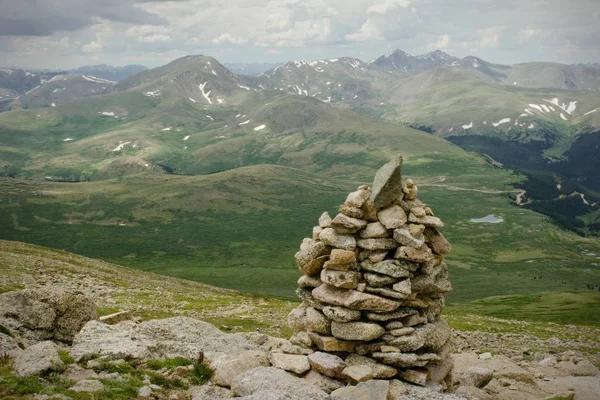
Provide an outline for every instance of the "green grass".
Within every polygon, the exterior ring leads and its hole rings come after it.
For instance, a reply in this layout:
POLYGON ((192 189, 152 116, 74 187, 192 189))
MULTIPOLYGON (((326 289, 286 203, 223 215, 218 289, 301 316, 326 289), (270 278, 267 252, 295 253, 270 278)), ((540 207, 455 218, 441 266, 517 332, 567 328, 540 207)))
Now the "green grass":
POLYGON ((163 359, 155 359, 149 360, 145 363, 150 369, 155 370, 159 370, 165 368, 168 370, 172 370, 180 366, 187 366, 192 365, 195 363, 187 358, 181 357, 175 357, 177 358, 163 359))
POLYGON ((72 364, 75 362, 74 360, 68 351, 62 350, 58 350, 58 353, 60 358, 63 363, 63 364, 68 365, 72 364))

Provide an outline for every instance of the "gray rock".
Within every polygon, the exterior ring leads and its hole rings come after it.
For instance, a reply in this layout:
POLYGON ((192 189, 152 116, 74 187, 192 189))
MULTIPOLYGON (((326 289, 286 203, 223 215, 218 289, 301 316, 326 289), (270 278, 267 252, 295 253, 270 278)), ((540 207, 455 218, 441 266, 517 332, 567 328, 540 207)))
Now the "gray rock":
POLYGON ((290 399, 307 400, 329 400, 329 396, 323 391, 318 389, 305 380, 297 378, 282 370, 272 367, 260 367, 245 372, 235 377, 232 382, 231 387, 232 391, 235 396, 246 396, 257 395, 256 399, 261 399, 265 397, 258 397, 258 394, 262 392, 275 391, 282 394, 290 394, 290 399))
POLYGON ((379 221, 388 229, 395 229, 400 227, 407 223, 407 217, 405 212, 400 206, 396 205, 391 205, 380 210, 377 214, 379 221))
POLYGON ((148 386, 143 386, 138 389, 138 396, 141 397, 150 397, 152 393, 152 389, 148 386))
POLYGON ((363 228, 367 226, 367 221, 360 219, 351 217, 344 214, 340 213, 333 219, 331 225, 337 232, 346 234, 347 233, 354 233, 363 228))
POLYGON ((408 220, 410 223, 419 224, 423 225, 427 227, 440 228, 444 226, 443 222, 438 218, 433 216, 426 215, 426 216, 420 218, 415 216, 413 213, 409 213, 408 220))
POLYGON ((322 228, 327 228, 331 226, 332 219, 331 218, 328 213, 329 212, 324 212, 319 218, 319 226, 322 228))
POLYGON ((290 343, 301 347, 311 347, 313 343, 309 336, 307 332, 297 332, 297 333, 293 335, 290 339, 290 343))
POLYGON ((389 288, 380 288, 366 287, 366 291, 369 293, 375 294, 390 298, 395 299, 401 300, 406 299, 410 296, 407 294, 402 293, 389 288))
POLYGON ((76 364, 68 365, 67 371, 65 373, 66 378, 73 381, 77 382, 83 380, 87 380, 93 378, 98 378, 98 374, 92 370, 83 368, 76 364))
POLYGON ((378 311, 387 312, 392 311, 399 307, 401 303, 374 295, 353 290, 347 290, 336 288, 327 284, 323 284, 317 288, 313 289, 312 294, 314 298, 329 305, 340 306, 356 310, 378 311))
POLYGON ((343 375, 342 373, 346 365, 343 360, 339 357, 332 354, 321 352, 316 352, 308 356, 308 360, 312 368, 316 371, 324 375, 332 378, 343 379, 343 375))
POLYGON ((390 332, 391 335, 396 336, 403 336, 412 334, 415 330, 415 328, 411 327, 401 327, 403 328, 393 329, 390 332))
POLYGON ((312 230, 312 239, 314 240, 318 240, 320 234, 323 229, 319 226, 314 226, 312 230))
POLYGON ((376 208, 381 208, 389 204, 394 200, 399 197, 402 193, 401 173, 402 157, 398 154, 390 161, 380 168, 376 173, 372 187, 370 199, 376 208))
POLYGON ((358 322, 349 322, 345 323, 332 321, 331 326, 332 335, 342 340, 361 341, 370 341, 378 338, 385 333, 385 329, 379 325, 374 323, 358 322))
POLYGON ((104 390, 104 385, 99 380, 93 380, 82 380, 78 382, 69 389, 76 392, 86 392, 90 393, 99 392, 104 390))
POLYGON ((373 222, 368 224, 364 229, 359 232, 359 238, 385 238, 389 237, 389 233, 386 227, 380 222, 373 222))
POLYGON ((390 238, 371 238, 367 239, 360 239, 356 242, 358 247, 369 250, 389 250, 398 247, 398 243, 394 239, 390 238))
POLYGON ((402 368, 415 367, 424 367, 430 360, 421 359, 416 353, 411 353, 383 352, 373 352, 372 357, 386 364, 391 365, 402 368))
POLYGON ((451 246, 447 239, 439 232, 434 228, 427 228, 424 232, 425 237, 429 246, 434 253, 441 255, 445 255, 451 251, 451 246))
POLYGON ((311 369, 304 377, 305 380, 310 383, 314 386, 323 391, 327 393, 331 393, 333 391, 345 386, 345 384, 335 379, 328 377, 317 372, 311 369))
POLYGON ((357 365, 351 366, 345 368, 342 373, 344 377, 345 377, 349 380, 354 383, 363 382, 369 380, 373 378, 373 372, 371 368, 367 365, 357 365))
POLYGON ((466 371, 460 378, 460 380, 463 385, 467 385, 474 386, 478 388, 482 388, 486 386, 490 382, 493 377, 493 371, 487 368, 479 367, 469 367, 466 371))
POLYGON ((188 393, 192 396, 192 400, 220 400, 232 398, 233 396, 232 392, 228 389, 215 386, 208 384, 200 386, 193 386, 188 389, 188 393))
POLYGON ((364 219, 364 215, 365 215, 364 211, 360 208, 353 207, 345 205, 343 205, 339 207, 339 211, 343 214, 353 218, 362 219, 364 219))
POLYGON ((319 286, 322 284, 321 280, 317 277, 311 277, 306 275, 302 275, 298 280, 297 283, 299 287, 308 288, 314 288, 319 286))
POLYGON ((361 312, 357 310, 352 310, 344 307, 334 306, 327 306, 323 308, 323 312, 325 316, 333 321, 342 322, 349 322, 359 320, 361 317, 361 312))
POLYGON ((394 278, 405 278, 413 276, 410 270, 418 268, 418 265, 414 266, 414 263, 398 260, 386 260, 376 263, 369 261, 365 261, 361 262, 360 266, 361 270, 370 272, 374 272, 385 275, 390 276, 394 278))
POLYGON ((425 242, 425 236, 421 235, 416 238, 411 234, 408 227, 404 226, 394 230, 393 236, 396 241, 402 245, 417 248, 419 248, 423 246, 425 242))
POLYGON ((318 310, 312 307, 308 307, 306 310, 306 330, 323 334, 330 334, 331 330, 330 326, 331 322, 318 310))
POLYGON ((375 287, 380 287, 396 283, 399 279, 386 275, 382 275, 375 273, 371 273, 367 272, 363 274, 364 278, 370 286, 375 287))
POLYGON ((0 325, 7 329, 22 341, 25 346, 44 340, 56 340, 70 344, 75 334, 89 321, 97 318, 97 310, 94 302, 82 293, 77 291, 70 291, 59 289, 27 289, 0 294, 0 325))
POLYGON ((310 370, 310 365, 306 356, 302 355, 295 355, 279 353, 271 353, 269 356, 269 360, 273 366, 284 370, 292 372, 299 375, 304 373, 310 370))
POLYGON ((388 379, 394 377, 397 373, 397 369, 393 367, 386 365, 381 364, 374 360, 368 357, 362 356, 354 353, 348 356, 345 361, 347 366, 358 366, 365 365, 369 367, 372 372, 373 378, 380 379, 388 379))
POLYGON ((233 352, 258 349, 258 346, 238 335, 228 335, 209 323, 186 317, 176 317, 165 319, 147 321, 137 324, 127 320, 116 325, 107 325, 97 321, 89 321, 74 339, 71 354, 77 362, 95 354, 134 359, 186 357, 192 359, 196 359, 200 352, 212 351, 217 352, 233 352))
POLYGON ((325 269, 321 271, 321 282, 340 288, 349 289, 355 289, 359 282, 359 276, 357 272, 353 271, 338 271, 329 269, 325 269))
POLYGON ((330 394, 334 397, 338 397, 351 400, 388 400, 390 385, 389 381, 385 380, 377 380, 373 379, 366 382, 359 383, 355 386, 349 386, 336 390, 330 394))
POLYGON ((396 251, 394 258, 402 259, 407 260, 411 262, 418 263, 424 263, 430 260, 433 256, 431 251, 427 245, 423 245, 423 246, 417 249, 411 247, 403 246, 399 247, 396 251))
POLYGON ((358 190, 354 192, 351 192, 347 197, 345 203, 346 205, 359 208, 363 206, 370 196, 370 191, 368 190, 358 190))
POLYGON ((407 309, 401 309, 396 311, 386 313, 368 312, 364 315, 370 320, 377 321, 389 321, 399 319, 408 316, 412 315, 417 314, 417 310, 407 309))
POLYGON ((320 234, 320 238, 324 243, 328 245, 339 249, 348 250, 354 250, 356 247, 356 239, 351 235, 339 234, 332 228, 325 228, 320 234))
POLYGON ((36 344, 27 348, 23 351, 16 354, 14 358, 14 369, 15 375, 23 377, 26 376, 35 375, 50 371, 63 371, 65 368, 64 364, 60 358, 54 343, 49 341, 45 341, 36 344))
POLYGON ((0 357, 14 353, 20 352, 21 350, 17 343, 11 336, 0 333, 0 357))
POLYGON ((425 350, 434 351, 440 351, 450 338, 451 331, 448 324, 445 320, 441 319, 434 323, 426 324, 417 328, 413 334, 394 338, 388 342, 390 345, 398 347, 402 352, 412 352, 422 348, 425 350))
POLYGON ((406 279, 392 285, 393 290, 400 293, 408 295, 411 294, 411 281, 410 279, 406 279))
POLYGON ((220 386, 229 387, 233 379, 240 374, 246 371, 263 366, 269 366, 267 353, 261 350, 250 350, 232 353, 228 353, 218 352, 220 353, 209 352, 205 353, 205 361, 214 371, 211 377, 211 381, 215 384, 220 386))
POLYGON ((295 260, 298 267, 304 274, 309 276, 317 274, 321 269, 324 263, 327 261, 330 249, 324 242, 306 238, 301 244, 300 251, 295 254, 295 260))

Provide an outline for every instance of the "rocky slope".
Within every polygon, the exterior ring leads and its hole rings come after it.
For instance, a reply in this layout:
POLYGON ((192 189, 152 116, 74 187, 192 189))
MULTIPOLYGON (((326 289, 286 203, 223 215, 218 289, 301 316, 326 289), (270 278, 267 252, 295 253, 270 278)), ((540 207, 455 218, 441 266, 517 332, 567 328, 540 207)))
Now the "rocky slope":
MULTIPOLYGON (((286 313, 296 304, 270 299, 251 297, 236 292, 132 270, 63 252, 20 243, 1 241, 0 249, 1 292, 0 325, 9 327, 0 331, 0 352, 16 352, 11 361, 5 356, 0 363, 0 395, 4 398, 71 398, 76 399, 109 398, 114 399, 137 398, 219 399, 234 396, 250 399, 328 399, 331 381, 317 369, 318 354, 272 335, 288 337, 290 332, 283 328, 286 313), (50 306, 61 318, 69 320, 75 315, 89 320, 80 332, 59 338, 54 334, 59 324, 54 319, 43 327, 32 325, 37 319, 23 317, 35 315, 36 304, 50 306), (95 320, 93 311, 82 313, 80 307, 72 307, 77 296, 55 295, 63 291, 80 293, 99 305, 100 320, 95 320), (4 312, 15 298, 30 298, 30 308, 19 313, 4 312), (36 339, 22 340, 28 330, 49 333, 36 339), (306 368, 306 360, 312 371, 303 379, 298 379, 298 369, 306 368), (56 293, 50 297, 61 301, 49 302, 40 293, 56 293), (205 319, 220 325, 220 330, 198 319, 205 319), (23 328, 14 334, 18 320, 23 328), (227 331, 253 331, 246 333, 223 333, 227 331), (324 385, 318 389, 306 381, 324 385), (197 361, 201 350, 204 355, 201 363, 197 361)), ((541 399, 568 396, 577 399, 593 399, 600 383, 598 369, 587 359, 597 362, 592 353, 598 353, 598 330, 574 326, 546 325, 469 316, 448 315, 450 324, 463 327, 467 319, 477 331, 453 331, 455 367, 453 378, 455 395, 442 395, 427 389, 399 383, 370 383, 345 388, 335 394, 336 398, 359 399, 364 390, 402 400, 427 399, 479 398, 484 399, 541 399), (545 329, 551 330, 554 338, 546 338, 545 329), (502 325, 505 332, 495 332, 502 325)))

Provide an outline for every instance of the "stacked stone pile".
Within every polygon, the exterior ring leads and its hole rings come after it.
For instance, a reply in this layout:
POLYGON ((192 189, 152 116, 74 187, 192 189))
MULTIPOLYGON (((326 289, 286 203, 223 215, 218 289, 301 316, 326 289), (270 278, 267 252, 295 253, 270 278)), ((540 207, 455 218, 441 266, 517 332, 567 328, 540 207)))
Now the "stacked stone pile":
POLYGON ((288 323, 297 332, 290 340, 294 343, 336 355, 342 363, 333 378, 354 383, 373 379, 390 379, 396 377, 415 384, 424 385, 433 382, 445 386, 444 380, 452 368, 452 361, 449 355, 450 328, 440 314, 444 306, 444 294, 451 290, 447 266, 442 259, 450 250, 450 244, 438 230, 443 224, 430 208, 417 198, 418 189, 411 179, 401 182, 402 157, 398 156, 380 169, 377 173, 372 187, 360 186, 357 191, 350 193, 333 220, 325 211, 319 219, 319 225, 313 228, 312 238, 305 238, 294 258, 303 275, 298 281, 297 293, 304 303, 289 314, 288 323))

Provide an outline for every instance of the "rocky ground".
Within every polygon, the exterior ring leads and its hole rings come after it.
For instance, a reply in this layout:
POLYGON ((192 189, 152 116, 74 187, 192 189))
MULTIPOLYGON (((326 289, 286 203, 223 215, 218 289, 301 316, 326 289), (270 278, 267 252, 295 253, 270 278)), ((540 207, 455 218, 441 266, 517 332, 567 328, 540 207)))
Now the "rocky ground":
POLYGON ((137 398, 217 399, 235 396, 250 399, 427 399, 477 398, 484 399, 596 399, 600 389, 600 372, 597 368, 600 331, 592 328, 530 323, 464 315, 448 315, 450 324, 463 329, 453 331, 455 368, 452 374, 452 394, 444 394, 395 380, 374 380, 343 388, 330 369, 360 366, 356 361, 322 360, 321 353, 301 347, 280 338, 291 336, 284 323, 287 314, 297 303, 248 296, 232 291, 131 270, 62 252, 13 242, 0 242, 0 291, 4 293, 0 302, 0 353, 12 355, 0 357, 0 398, 122 399, 137 398), (36 289, 23 292, 14 292, 24 288, 36 289))

